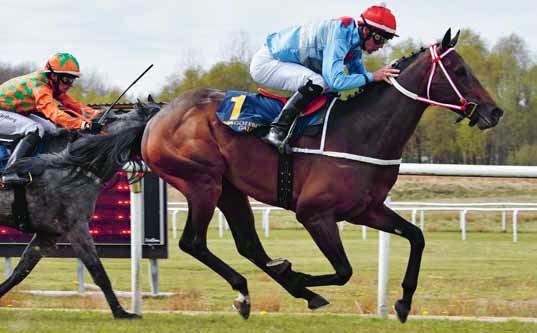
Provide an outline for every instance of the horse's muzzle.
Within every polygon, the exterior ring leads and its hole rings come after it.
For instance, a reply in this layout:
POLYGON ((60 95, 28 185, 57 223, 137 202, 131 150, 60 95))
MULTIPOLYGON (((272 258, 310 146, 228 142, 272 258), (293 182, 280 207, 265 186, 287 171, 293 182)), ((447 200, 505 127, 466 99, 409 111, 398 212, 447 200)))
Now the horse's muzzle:
POLYGON ((498 124, 502 117, 504 113, 504 111, 498 107, 495 106, 490 109, 485 111, 483 110, 479 110, 479 120, 477 123, 478 127, 482 130, 494 127, 498 124))

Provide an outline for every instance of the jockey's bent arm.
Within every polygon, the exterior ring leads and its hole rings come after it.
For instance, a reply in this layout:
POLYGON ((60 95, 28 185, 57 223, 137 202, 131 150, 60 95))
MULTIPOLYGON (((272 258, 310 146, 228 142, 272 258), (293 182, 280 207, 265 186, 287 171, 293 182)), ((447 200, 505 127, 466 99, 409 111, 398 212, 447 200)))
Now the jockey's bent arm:
POLYGON ((60 109, 57 105, 53 97, 52 89, 47 86, 41 86, 34 90, 35 104, 37 111, 43 113, 48 119, 62 127, 69 129, 76 129, 81 128, 82 124, 82 120, 71 116, 65 112, 60 109))
POLYGON ((348 63, 349 69, 349 74, 345 74, 345 65, 344 60, 353 47, 353 42, 357 42, 357 48, 359 44, 359 36, 357 41, 352 41, 353 37, 357 38, 357 33, 352 30, 356 30, 356 26, 352 24, 346 27, 341 23, 336 25, 328 35, 327 45, 324 51, 322 69, 322 75, 330 89, 334 91, 340 91, 358 88, 374 80, 373 75, 367 71, 360 59, 359 55, 361 51, 357 50, 348 63))
POLYGON ((373 74, 367 70, 361 58, 361 51, 356 51, 358 52, 353 53, 351 57, 349 58, 345 64, 349 71, 349 74, 358 74, 367 75, 369 81, 372 82, 374 79, 373 74))
POLYGON ((90 120, 96 117, 100 112, 84 104, 73 98, 66 93, 63 94, 59 95, 55 98, 62 103, 62 105, 71 110, 90 120))

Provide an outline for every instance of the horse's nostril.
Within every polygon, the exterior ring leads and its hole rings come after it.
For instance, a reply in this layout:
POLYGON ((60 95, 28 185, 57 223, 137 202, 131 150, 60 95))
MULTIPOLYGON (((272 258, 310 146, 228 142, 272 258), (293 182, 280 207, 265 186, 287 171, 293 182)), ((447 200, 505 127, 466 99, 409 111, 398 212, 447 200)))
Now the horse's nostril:
POLYGON ((503 116, 503 110, 497 107, 492 110, 492 115, 494 118, 499 119, 503 116))

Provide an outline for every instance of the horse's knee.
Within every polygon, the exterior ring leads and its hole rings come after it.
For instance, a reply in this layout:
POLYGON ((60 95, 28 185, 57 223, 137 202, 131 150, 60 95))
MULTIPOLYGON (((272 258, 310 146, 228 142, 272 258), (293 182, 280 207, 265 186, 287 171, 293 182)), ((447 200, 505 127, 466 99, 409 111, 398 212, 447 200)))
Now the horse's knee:
POLYGON ((412 237, 410 238, 411 244, 416 249, 421 251, 424 249, 425 245, 425 239, 422 230, 417 227, 416 226, 416 230, 412 237))
POLYGON ((347 283, 350 279, 353 273, 352 269, 350 266, 348 267, 341 268, 336 270, 337 279, 336 281, 336 285, 343 285, 347 283))
POLYGON ((179 242, 179 248, 185 252, 199 259, 200 258, 204 256, 207 252, 208 250, 205 242, 189 240, 185 239, 187 238, 182 237, 179 242))
POLYGON ((192 255, 196 252, 196 247, 193 241, 191 240, 185 239, 187 238, 182 237, 179 242, 178 245, 181 250, 192 255))

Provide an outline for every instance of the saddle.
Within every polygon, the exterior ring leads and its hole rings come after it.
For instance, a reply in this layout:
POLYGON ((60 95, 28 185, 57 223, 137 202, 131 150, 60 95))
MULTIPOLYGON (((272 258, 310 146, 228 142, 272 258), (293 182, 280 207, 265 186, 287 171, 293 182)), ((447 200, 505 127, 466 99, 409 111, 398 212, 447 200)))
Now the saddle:
MULTIPOLYGON (((225 96, 218 108, 216 114, 220 121, 235 131, 241 133, 251 133, 259 137, 266 135, 272 122, 277 116, 287 101, 288 97, 274 94, 259 88, 257 93, 250 93, 242 91, 227 91, 225 96)), ((295 139, 303 135, 312 136, 317 135, 321 129, 324 122, 324 116, 332 99, 336 97, 334 94, 319 96, 307 106, 305 111, 300 115, 295 124, 292 139, 295 139)))
MULTIPOLYGON (((304 111, 302 112, 301 116, 306 116, 311 114, 317 111, 321 108, 327 103, 329 99, 329 95, 323 95, 316 98, 310 103, 306 107, 304 111)), ((263 88, 257 88, 258 93, 266 97, 271 98, 282 101, 283 104, 287 103, 288 97, 282 96, 275 94, 271 93, 263 88)))

